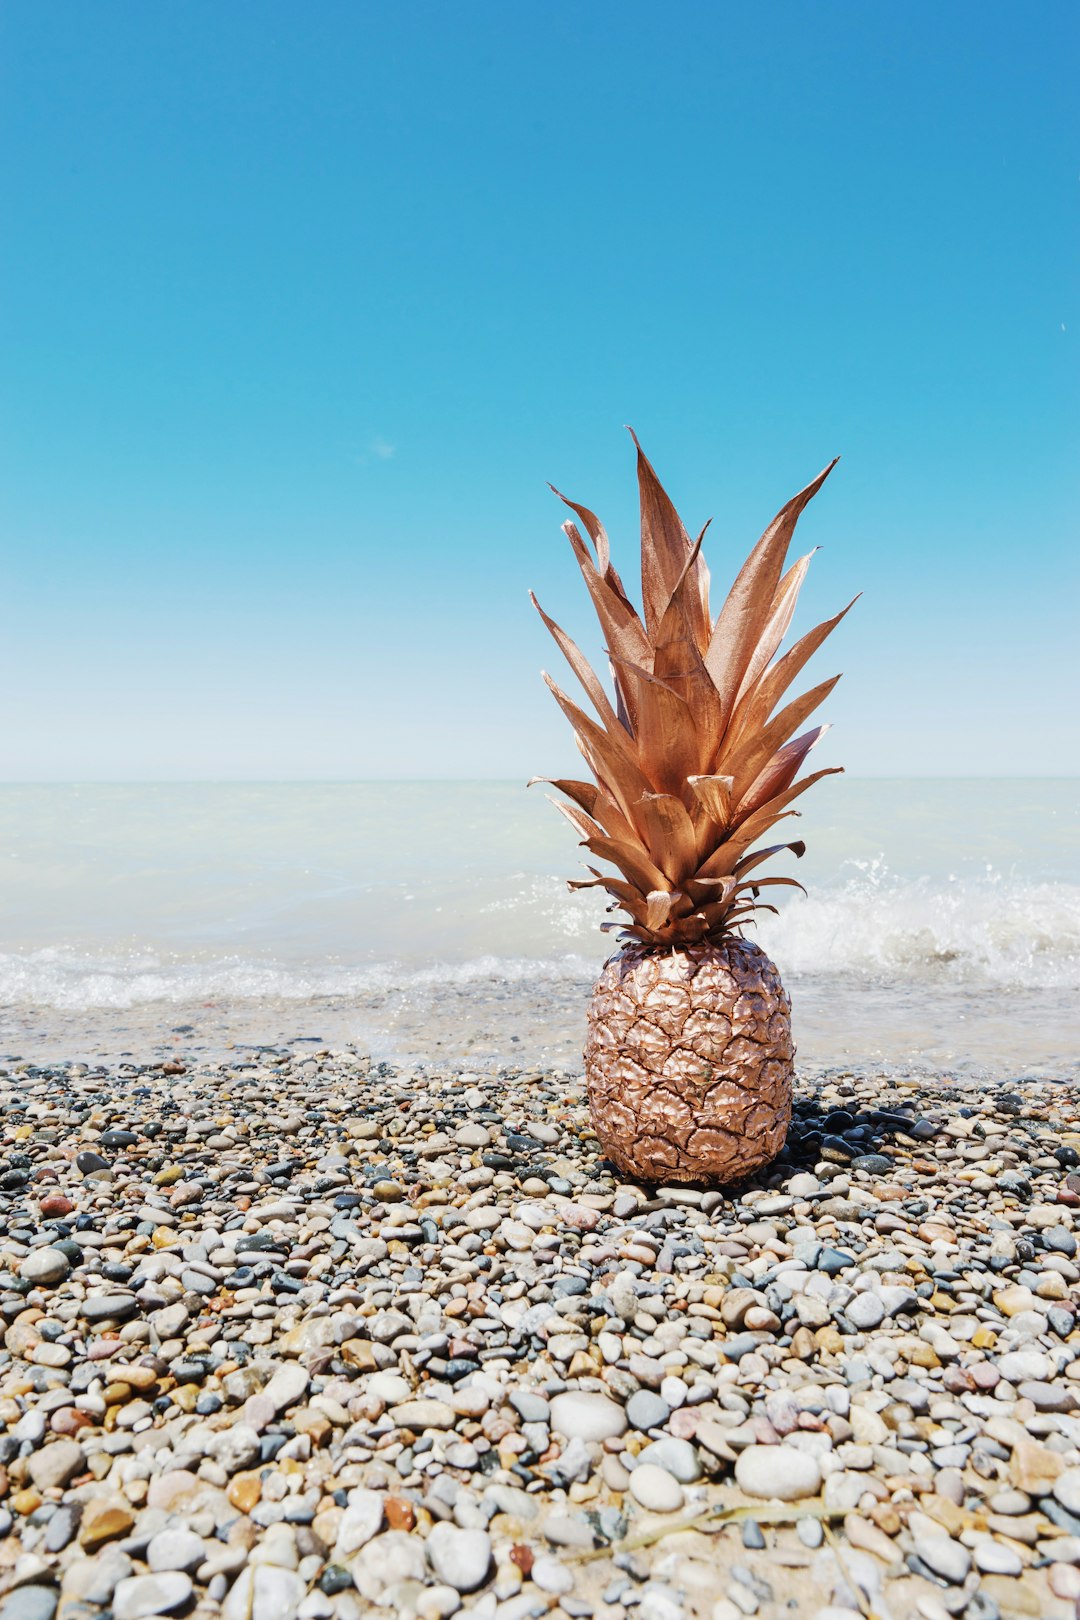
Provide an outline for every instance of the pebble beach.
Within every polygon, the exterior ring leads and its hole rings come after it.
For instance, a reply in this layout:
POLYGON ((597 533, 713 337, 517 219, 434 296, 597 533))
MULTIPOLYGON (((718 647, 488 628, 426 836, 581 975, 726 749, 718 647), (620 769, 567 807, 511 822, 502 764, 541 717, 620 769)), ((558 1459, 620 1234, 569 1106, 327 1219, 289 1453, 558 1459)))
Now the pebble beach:
POLYGON ((988 1082, 837 1070, 802 1075, 785 1154, 754 1182, 725 1192, 625 1184, 597 1150, 578 1068, 380 1061, 356 1043, 189 1051, 174 1033, 168 1054, 83 1062, 9 1060, 0 1076, 0 1421, 1 1620, 142 1620, 163 1615, 249 1620, 351 1620, 375 1612, 432 1620, 460 1612, 500 1620, 729 1620, 797 1614, 822 1620, 1029 1616, 1074 1620, 1080 1595, 1079 1120, 1077 1087, 1064 1081, 988 1082))

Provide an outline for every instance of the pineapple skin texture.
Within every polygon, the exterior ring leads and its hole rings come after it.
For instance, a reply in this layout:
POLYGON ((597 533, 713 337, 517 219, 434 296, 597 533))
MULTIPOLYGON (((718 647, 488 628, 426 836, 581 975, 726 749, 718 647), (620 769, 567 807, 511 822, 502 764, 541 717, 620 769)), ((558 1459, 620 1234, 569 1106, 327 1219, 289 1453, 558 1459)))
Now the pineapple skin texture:
POLYGON ((754 942, 730 935, 715 941, 675 948, 630 944, 608 961, 595 987, 588 1012, 585 1070, 593 1126, 605 1153, 627 1177, 658 1183, 736 1183, 771 1161, 783 1147, 791 1117, 794 1049, 790 1021, 790 1000, 771 959, 754 942))

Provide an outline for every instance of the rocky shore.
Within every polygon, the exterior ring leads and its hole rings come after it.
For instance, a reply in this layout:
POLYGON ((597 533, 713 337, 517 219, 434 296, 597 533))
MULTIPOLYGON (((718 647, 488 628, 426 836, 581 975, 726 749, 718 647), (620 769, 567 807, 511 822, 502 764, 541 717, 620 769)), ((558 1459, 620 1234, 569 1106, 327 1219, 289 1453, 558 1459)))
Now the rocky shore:
POLYGON ((556 1070, 479 1073, 375 1063, 358 1050, 262 1049, 215 1060, 181 1055, 147 1065, 11 1064, 0 1075, 0 1620, 142 1620, 161 1615, 250 1620, 354 1620, 375 1610, 429 1620, 461 1612, 498 1620, 734 1620, 795 1614, 820 1620, 1075 1617, 1080 1589, 1079 1093, 1066 1083, 978 1085, 837 1073, 803 1081, 786 1155, 759 1180, 731 1193, 624 1185, 597 1153, 577 1075, 556 1070))

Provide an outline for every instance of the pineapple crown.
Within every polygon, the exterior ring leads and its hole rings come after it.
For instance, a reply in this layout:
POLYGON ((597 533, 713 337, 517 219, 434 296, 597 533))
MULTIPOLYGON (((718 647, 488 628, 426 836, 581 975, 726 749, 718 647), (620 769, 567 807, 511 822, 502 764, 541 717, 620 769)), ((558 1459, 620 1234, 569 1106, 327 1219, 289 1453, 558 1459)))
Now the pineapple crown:
POLYGON ((784 567, 798 518, 835 466, 835 460, 780 510, 744 563, 715 622, 709 608, 710 577, 701 549, 706 528, 692 541, 631 429, 636 449, 641 515, 642 616, 633 604, 611 561, 608 536, 595 514, 551 489, 576 514, 590 539, 589 547, 573 520, 563 523, 598 617, 610 664, 614 701, 576 645, 529 595, 599 717, 592 719, 544 673, 543 677, 568 719, 594 782, 544 778, 571 801, 552 800, 581 835, 584 848, 622 874, 615 877, 589 865, 590 879, 570 882, 570 889, 603 887, 630 920, 601 925, 649 945, 674 946, 721 938, 761 909, 776 911, 759 898, 762 888, 781 885, 803 888, 792 877, 748 877, 763 861, 785 849, 802 856, 802 840, 750 849, 773 825, 796 812, 788 807, 809 785, 843 768, 822 769, 796 781, 803 760, 828 728, 824 725, 793 735, 837 684, 837 674, 774 712, 785 691, 852 605, 808 632, 777 659, 813 552, 784 567))

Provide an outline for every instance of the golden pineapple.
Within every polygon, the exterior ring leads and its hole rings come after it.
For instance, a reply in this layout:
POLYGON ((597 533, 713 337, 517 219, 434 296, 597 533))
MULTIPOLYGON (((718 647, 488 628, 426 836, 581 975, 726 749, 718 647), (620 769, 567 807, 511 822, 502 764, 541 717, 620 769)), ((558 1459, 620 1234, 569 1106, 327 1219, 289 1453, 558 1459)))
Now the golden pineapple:
POLYGON ((599 619, 610 663, 614 701, 571 639, 534 603, 596 711, 594 720, 543 676, 570 722, 594 781, 550 779, 570 802, 556 801, 594 857, 617 868, 617 877, 590 865, 591 878, 570 888, 604 887, 627 919, 602 926, 620 930, 623 947, 604 967, 589 1007, 585 1067, 593 1124, 606 1154, 628 1175, 667 1182, 734 1181, 771 1160, 783 1145, 790 1117, 793 1058, 789 999, 773 962, 740 931, 763 903, 759 891, 795 879, 749 876, 763 861, 784 849, 802 856, 801 840, 751 848, 791 810, 792 801, 830 769, 795 780, 806 757, 827 726, 794 734, 840 679, 828 679, 775 712, 784 692, 849 608, 809 632, 778 657, 812 553, 785 569, 786 554, 799 516, 836 461, 780 510, 743 565, 715 622, 709 609, 709 574, 701 551, 705 528, 693 543, 635 438, 641 510, 642 614, 638 613, 611 562, 608 537, 594 513, 560 495, 585 527, 591 549, 572 520, 564 524, 599 619))

